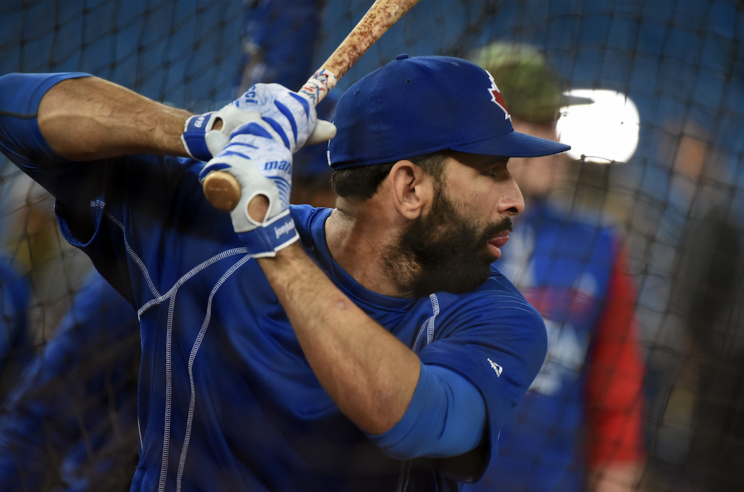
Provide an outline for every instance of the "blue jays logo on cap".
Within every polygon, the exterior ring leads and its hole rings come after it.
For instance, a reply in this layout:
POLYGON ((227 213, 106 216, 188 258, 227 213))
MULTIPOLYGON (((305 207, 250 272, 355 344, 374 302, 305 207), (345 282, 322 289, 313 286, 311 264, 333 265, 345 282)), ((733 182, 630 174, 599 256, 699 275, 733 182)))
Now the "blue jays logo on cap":
POLYGON ((567 151, 569 146, 514 131, 505 101, 492 76, 477 65, 459 58, 440 56, 410 57, 401 54, 393 61, 360 79, 341 97, 334 118, 337 129, 336 137, 329 142, 329 163, 335 170, 389 163, 447 149, 453 151, 474 154, 509 157, 537 157, 567 151))
POLYGON ((491 87, 488 90, 491 95, 491 101, 501 108, 504 112, 505 118, 511 120, 511 117, 509 113, 505 102, 502 95, 495 82, 491 74, 486 69, 485 72, 488 76, 491 83, 491 87))

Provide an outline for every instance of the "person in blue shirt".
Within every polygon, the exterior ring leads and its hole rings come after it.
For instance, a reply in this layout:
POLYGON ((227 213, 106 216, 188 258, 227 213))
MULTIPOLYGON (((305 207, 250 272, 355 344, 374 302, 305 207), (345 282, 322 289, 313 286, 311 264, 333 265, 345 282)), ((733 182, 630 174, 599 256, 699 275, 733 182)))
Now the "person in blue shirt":
MULTIPOLYGON (((645 373, 635 316, 636 289, 628 269, 623 237, 609 218, 579 205, 580 186, 571 186, 570 164, 563 154, 541 158, 512 160, 512 172, 525 197, 527 211, 515 220, 515 230, 498 266, 542 315, 549 335, 546 361, 523 399, 503 427, 500 442, 501 457, 477 485, 465 487, 469 491, 592 491, 596 492, 636 490, 644 462, 642 385, 645 373)), ((578 101, 562 96, 561 81, 543 54, 531 45, 496 41, 472 52, 470 58, 489 71, 506 95, 515 129, 556 140, 556 122, 561 107, 578 101)))
POLYGON ((4 401, 18 376, 30 359, 32 352, 28 330, 28 313, 30 293, 29 287, 24 278, 20 276, 5 258, 0 257, 0 398, 4 401))
POLYGON ((139 355, 139 328, 134 310, 99 274, 91 272, 53 336, 27 367, 12 392, 0 420, 0 489, 9 491, 24 490, 48 490, 52 485, 69 492, 88 490, 121 490, 121 483, 131 480, 131 471, 137 463, 136 396, 139 355))
POLYGON ((194 116, 159 104, 87 74, 11 74, 0 78, 0 141, 3 153, 54 195, 62 233, 72 243, 87 253, 103 276, 137 309, 141 324, 142 350, 138 403, 140 455, 131 490, 459 490, 462 482, 476 481, 496 459, 499 430, 536 375, 546 353, 546 332, 540 316, 493 266, 508 238, 512 217, 523 210, 523 199, 507 168, 508 156, 539 156, 565 151, 568 146, 514 132, 503 97, 487 72, 461 58, 401 56, 352 85, 339 101, 334 122, 338 132, 328 147, 337 209, 289 206, 292 154, 307 141, 331 137, 330 124, 316 125, 314 107, 305 98, 276 85, 255 85, 230 106, 211 114, 194 116), (234 175, 242 187, 242 199, 230 214, 216 210, 205 200, 200 181, 215 169, 234 175))

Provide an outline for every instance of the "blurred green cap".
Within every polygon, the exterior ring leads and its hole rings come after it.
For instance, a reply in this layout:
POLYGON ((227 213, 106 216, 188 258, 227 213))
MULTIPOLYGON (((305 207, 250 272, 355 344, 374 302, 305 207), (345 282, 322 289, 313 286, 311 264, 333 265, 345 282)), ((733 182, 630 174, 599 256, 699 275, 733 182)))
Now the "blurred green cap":
POLYGON ((562 82, 550 66, 545 56, 534 47, 526 44, 507 42, 494 42, 469 53, 466 58, 482 67, 490 73, 503 96, 511 115, 526 122, 540 124, 554 122, 561 106, 565 104, 562 94, 562 82))

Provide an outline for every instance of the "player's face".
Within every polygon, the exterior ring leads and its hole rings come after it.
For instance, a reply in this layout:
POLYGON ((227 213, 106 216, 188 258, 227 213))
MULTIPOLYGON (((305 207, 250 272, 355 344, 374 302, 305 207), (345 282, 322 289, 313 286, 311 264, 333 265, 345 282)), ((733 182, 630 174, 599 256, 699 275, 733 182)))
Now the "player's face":
MULTIPOLYGON (((524 201, 520 190, 507 167, 508 158, 458 153, 454 153, 448 162, 445 183, 447 195, 455 205, 461 215, 471 221, 478 221, 485 224, 496 224, 523 212, 524 208, 524 201)), ((492 236, 488 241, 488 248, 496 260, 501 257, 502 241, 492 236)))
POLYGON ((388 261, 403 258, 412 259, 420 268, 418 275, 410 278, 404 288, 415 296, 422 296, 439 291, 458 293, 471 291, 485 282, 490 274, 490 264, 501 256, 500 247, 506 243, 511 226, 510 217, 522 212, 524 206, 520 191, 506 169, 506 159, 457 153, 448 161, 443 182, 435 185, 435 197, 429 212, 417 220, 403 233, 397 246, 389 255, 388 261))

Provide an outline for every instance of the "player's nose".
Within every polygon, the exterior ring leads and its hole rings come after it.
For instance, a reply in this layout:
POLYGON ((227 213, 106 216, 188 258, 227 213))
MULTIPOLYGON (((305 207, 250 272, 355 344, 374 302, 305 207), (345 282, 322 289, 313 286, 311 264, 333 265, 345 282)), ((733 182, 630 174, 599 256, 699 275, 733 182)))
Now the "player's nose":
POLYGON ((525 205, 523 196, 519 187, 514 179, 510 178, 504 186, 502 198, 499 202, 499 214, 510 217, 514 215, 521 214, 524 210, 525 205))

